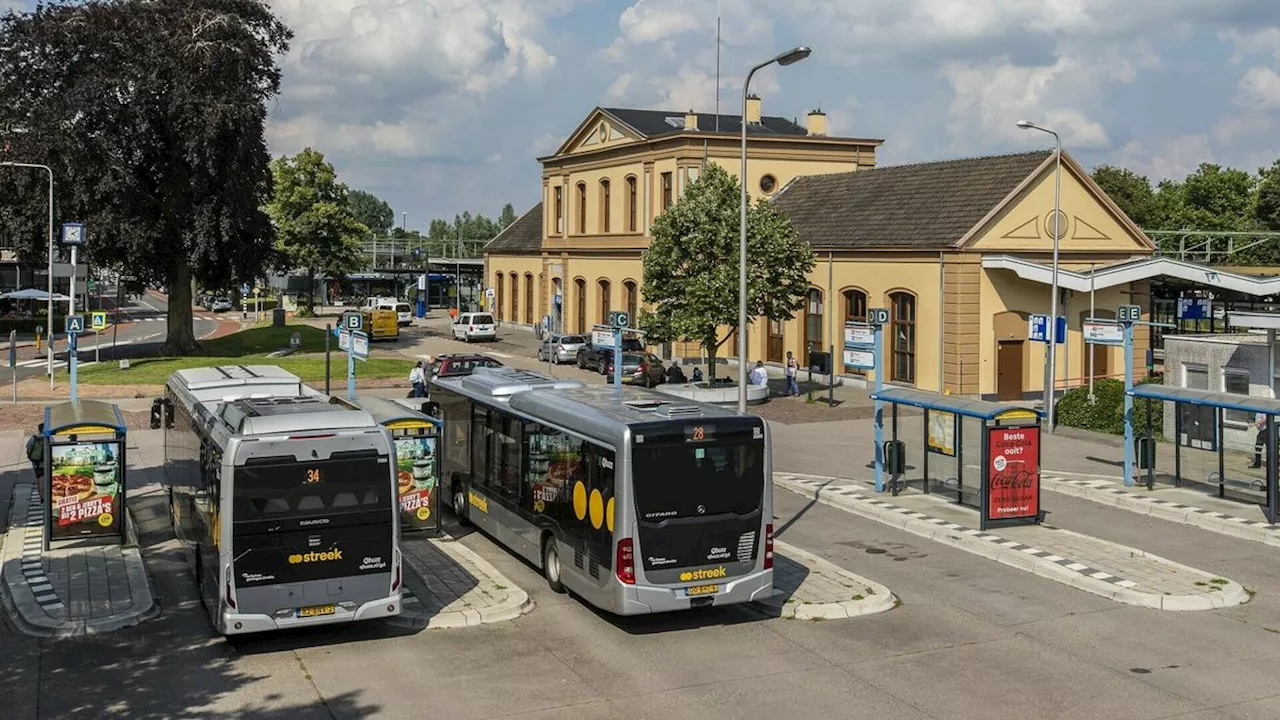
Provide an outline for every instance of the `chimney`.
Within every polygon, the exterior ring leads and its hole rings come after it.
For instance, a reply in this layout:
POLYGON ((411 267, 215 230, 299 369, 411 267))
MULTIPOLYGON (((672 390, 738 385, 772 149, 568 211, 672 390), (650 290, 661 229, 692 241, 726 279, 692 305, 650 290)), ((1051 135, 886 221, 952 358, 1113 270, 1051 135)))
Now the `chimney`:
POLYGON ((746 106, 746 114, 745 121, 750 124, 760 124, 761 120, 761 100, 759 96, 752 94, 747 97, 746 106))
POLYGON ((684 129, 687 131, 694 131, 698 130, 697 116, 691 108, 686 114, 684 120, 684 129))
POLYGON ((826 115, 819 108, 810 112, 807 117, 807 131, 810 136, 826 136, 826 115))

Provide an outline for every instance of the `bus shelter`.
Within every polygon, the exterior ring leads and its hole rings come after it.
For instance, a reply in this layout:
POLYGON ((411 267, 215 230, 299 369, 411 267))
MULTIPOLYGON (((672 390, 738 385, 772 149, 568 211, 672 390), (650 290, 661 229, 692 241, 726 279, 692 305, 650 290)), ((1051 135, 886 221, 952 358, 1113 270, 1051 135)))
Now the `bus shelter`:
MULTIPOLYGON (((870 398, 890 405, 891 435, 876 451, 877 477, 887 473, 891 492, 896 495, 911 483, 903 479, 907 469, 907 443, 901 439, 898 406, 914 407, 922 411, 923 420, 918 453, 921 461, 920 488, 923 492, 953 494, 956 502, 980 510, 980 528, 1039 523, 1043 517, 1040 500, 1040 439, 1041 413, 1025 407, 963 398, 900 387, 893 387, 875 391, 870 398), (966 418, 979 444, 977 477, 966 484, 965 461, 966 418), (953 457, 954 475, 935 486, 929 475, 930 454, 953 457)), ((876 414, 877 437, 883 437, 883 416, 879 410, 876 414)))
POLYGON ((94 400, 81 400, 46 406, 44 415, 43 436, 45 462, 43 483, 45 492, 44 548, 48 550, 52 542, 112 539, 124 544, 126 537, 126 426, 117 405, 94 400))
MULTIPOLYGON (((1220 498, 1260 504, 1269 523, 1276 523, 1278 514, 1277 469, 1277 417, 1280 413, 1280 400, 1233 393, 1224 393, 1148 383, 1136 386, 1127 392, 1133 397, 1173 404, 1174 466, 1171 481, 1176 488, 1190 483, 1204 485, 1220 498), (1207 472, 1203 481, 1183 477, 1185 447, 1193 447, 1214 452, 1217 466, 1207 472), (1243 413, 1246 419, 1235 424, 1259 427, 1253 444, 1244 441, 1243 447, 1228 453, 1227 431, 1227 412, 1243 413), (1264 461, 1259 468, 1250 468, 1246 461, 1257 456, 1264 461)), ((1152 405, 1148 402, 1145 414, 1145 434, 1139 437, 1135 432, 1136 468, 1144 471, 1148 490, 1155 489, 1157 458, 1152 405)), ((1134 469, 1126 462, 1126 479, 1132 481, 1134 469)), ((1126 419, 1132 426, 1144 421, 1131 415, 1126 419)))
POLYGON ((365 411, 392 433, 397 463, 398 493, 402 530, 439 532, 441 528, 438 487, 441 470, 438 448, 443 422, 396 400, 370 396, 358 396, 353 399, 332 398, 330 402, 351 406, 365 411))

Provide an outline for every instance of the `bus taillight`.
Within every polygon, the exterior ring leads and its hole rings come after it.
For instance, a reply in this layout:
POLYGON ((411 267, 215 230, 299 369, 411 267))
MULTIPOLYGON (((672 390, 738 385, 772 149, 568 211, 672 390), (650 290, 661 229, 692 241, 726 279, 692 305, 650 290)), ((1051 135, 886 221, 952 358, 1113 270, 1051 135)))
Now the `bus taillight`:
POLYGON ((772 569, 774 565, 774 527, 772 523, 766 525, 765 547, 763 568, 767 570, 772 569))
POLYGON ((632 538, 623 538, 618 541, 616 556, 616 575, 621 582, 628 585, 634 585, 636 581, 633 542, 632 538))

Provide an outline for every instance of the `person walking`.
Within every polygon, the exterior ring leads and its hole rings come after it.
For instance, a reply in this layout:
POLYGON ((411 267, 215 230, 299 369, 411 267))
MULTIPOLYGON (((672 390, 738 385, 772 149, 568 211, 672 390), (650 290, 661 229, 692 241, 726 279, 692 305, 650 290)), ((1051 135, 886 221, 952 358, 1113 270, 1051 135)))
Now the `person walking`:
POLYGON ((40 423, 37 432, 28 438, 26 446, 26 454, 32 465, 36 480, 36 485, 40 498, 44 500, 44 485, 45 447, 43 439, 44 424, 40 423))
POLYGON ((415 365, 410 371, 409 378, 413 389, 411 395, 414 398, 422 398, 426 397, 426 376, 422 361, 417 361, 415 365))
POLYGON ((800 396, 800 391, 798 385, 797 378, 799 363, 794 357, 792 351, 787 351, 786 356, 785 370, 786 382, 786 392, 788 396, 800 396))
POLYGON ((1247 467, 1254 469, 1262 467, 1262 459, 1264 450, 1267 446, 1270 424, 1270 415, 1259 413, 1256 417, 1254 424, 1258 429, 1254 445, 1254 455, 1252 464, 1247 467))

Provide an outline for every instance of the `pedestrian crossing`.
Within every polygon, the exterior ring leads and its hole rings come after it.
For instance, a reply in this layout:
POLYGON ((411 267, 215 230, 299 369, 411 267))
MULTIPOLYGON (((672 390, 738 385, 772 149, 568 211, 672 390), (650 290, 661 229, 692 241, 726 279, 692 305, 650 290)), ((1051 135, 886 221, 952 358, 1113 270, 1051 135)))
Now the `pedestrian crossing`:
MULTIPOLYGON (((40 358, 17 363, 17 366, 24 368, 38 368, 45 367, 47 363, 47 358, 40 358)), ((65 369, 69 366, 66 359, 55 359, 53 364, 55 369, 65 369)), ((89 360, 79 360, 77 364, 80 368, 96 364, 99 361, 89 360)))

